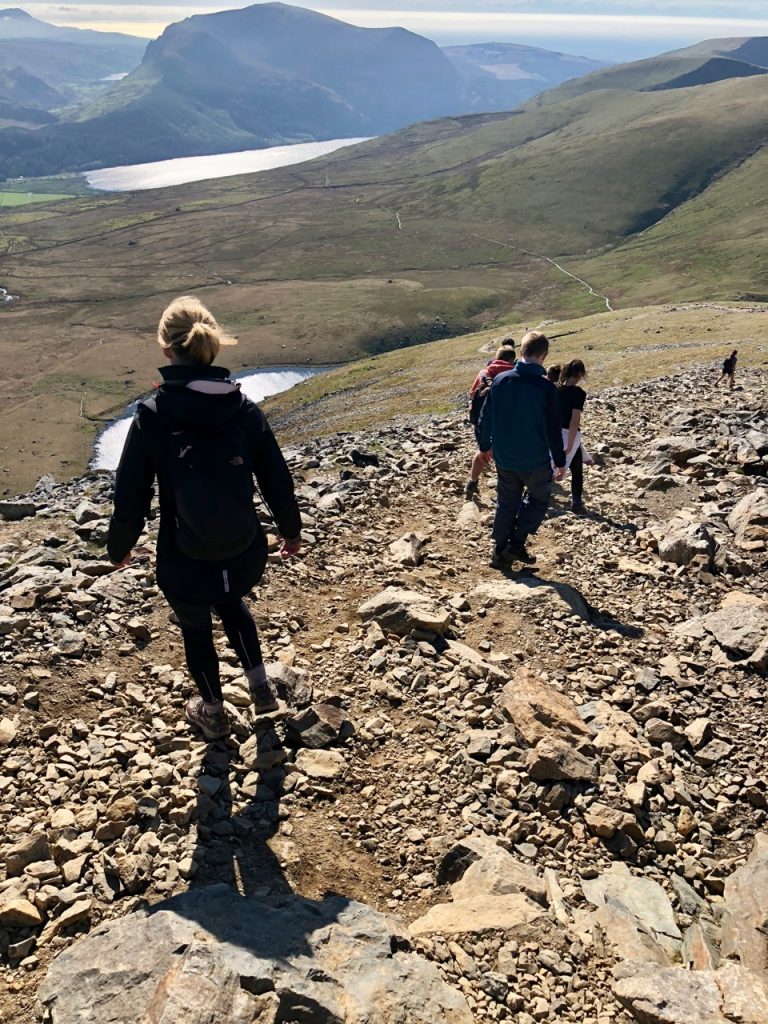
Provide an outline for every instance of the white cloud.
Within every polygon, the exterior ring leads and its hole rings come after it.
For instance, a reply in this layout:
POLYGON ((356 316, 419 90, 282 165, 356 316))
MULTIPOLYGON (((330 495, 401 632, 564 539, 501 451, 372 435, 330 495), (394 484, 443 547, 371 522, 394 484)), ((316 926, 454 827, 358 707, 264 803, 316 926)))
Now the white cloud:
MULTIPOLYGON (((740 0, 738 17, 730 16, 734 6, 718 0, 698 0, 693 14, 691 4, 629 0, 613 3, 602 0, 437 0, 417 0, 418 10, 404 0, 377 3, 372 0, 287 0, 297 6, 307 6, 358 25, 375 28, 399 25, 443 42, 517 39, 571 49, 606 48, 612 41, 629 48, 643 41, 649 53, 708 38, 731 36, 768 35, 768 14, 765 0, 740 0)), ((253 0, 226 0, 222 3, 207 3, 203 0, 187 4, 139 3, 121 0, 109 4, 96 0, 64 5, 33 0, 24 6, 38 17, 57 23, 158 34, 166 24, 196 14, 249 5, 253 0)))
POLYGON ((508 35, 516 30, 527 34, 554 35, 561 36, 572 33, 580 38, 630 36, 639 33, 647 37, 662 37, 682 31, 706 35, 754 35, 768 33, 768 18, 722 18, 713 16, 592 14, 510 12, 444 11, 413 10, 401 11, 325 7, 323 12, 355 24, 376 27, 398 24, 416 31, 471 31, 473 35, 499 31, 508 35))

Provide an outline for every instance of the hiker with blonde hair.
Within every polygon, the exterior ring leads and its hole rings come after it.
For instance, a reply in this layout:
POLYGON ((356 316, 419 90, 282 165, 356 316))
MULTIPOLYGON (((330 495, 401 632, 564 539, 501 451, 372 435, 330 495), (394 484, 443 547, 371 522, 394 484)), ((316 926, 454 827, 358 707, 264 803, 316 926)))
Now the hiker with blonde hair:
POLYGON ((244 395, 226 368, 213 365, 222 347, 237 344, 221 328, 212 314, 194 297, 180 297, 163 312, 156 337, 170 365, 160 369, 163 380, 155 395, 139 405, 128 435, 115 480, 114 503, 107 544, 108 558, 119 568, 128 565, 149 513, 156 480, 159 494, 160 520, 157 547, 157 583, 180 622, 188 668, 200 694, 186 704, 186 718, 212 740, 228 735, 231 725, 223 703, 218 656, 213 642, 212 608, 218 615, 229 642, 243 666, 256 714, 277 710, 277 696, 266 674, 257 628, 244 599, 261 579, 267 562, 267 540, 254 505, 254 477, 283 540, 280 553, 284 559, 300 552, 301 520, 291 474, 262 411, 244 395))

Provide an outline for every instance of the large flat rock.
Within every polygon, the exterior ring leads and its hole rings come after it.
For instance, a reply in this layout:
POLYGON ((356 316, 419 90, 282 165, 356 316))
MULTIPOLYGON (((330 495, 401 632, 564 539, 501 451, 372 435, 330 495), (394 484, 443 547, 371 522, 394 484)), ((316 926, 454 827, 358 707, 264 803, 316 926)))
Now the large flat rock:
POLYGON ((318 903, 298 897, 245 898, 223 884, 192 891, 158 905, 150 915, 132 914, 97 930, 54 959, 39 993, 39 1014, 47 1024, 135 1024, 138 1020, 160 1024, 274 1024, 296 1020, 313 1024, 473 1024, 464 996, 444 983, 436 967, 407 950, 407 934, 397 920, 337 896, 318 903))
POLYGON ((691 971, 680 968, 658 968, 635 961, 624 964, 620 970, 622 976, 613 989, 618 1000, 639 1024, 764 1024, 768 1019, 768 990, 761 979, 738 965, 730 963, 723 964, 718 971, 705 970, 691 971))
POLYGON ((445 633, 450 621, 449 613, 428 596, 417 592, 390 586, 359 606, 358 613, 363 620, 374 620, 384 629, 403 637, 414 629, 423 630, 441 635, 445 633))
POLYGON ((435 906, 410 926, 411 935, 417 936, 431 934, 450 936, 467 933, 481 933, 487 931, 501 931, 512 932, 530 925, 543 915, 544 911, 521 894, 483 895, 459 899, 452 902, 435 906))
POLYGON ((536 577, 526 577, 518 580, 494 580, 484 581, 475 588, 473 595, 482 599, 499 601, 518 605, 529 614, 534 614, 537 608, 543 614, 546 610, 554 607, 590 622, 590 614, 586 601, 576 589, 567 584, 543 580, 536 577))

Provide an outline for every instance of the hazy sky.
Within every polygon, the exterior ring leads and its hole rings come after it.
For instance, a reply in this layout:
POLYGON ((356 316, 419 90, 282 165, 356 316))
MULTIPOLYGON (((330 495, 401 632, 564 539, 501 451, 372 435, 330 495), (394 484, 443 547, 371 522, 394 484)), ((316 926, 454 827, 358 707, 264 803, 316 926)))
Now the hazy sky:
MULTIPOLYGON (((768 34, 768 0, 699 0, 695 3, 668 0, 470 0, 286 0, 296 6, 309 7, 362 26, 377 27, 398 24, 444 43, 500 40, 517 41, 599 57, 626 59, 716 37, 768 34)), ((20 5, 34 15, 55 23, 129 32, 145 36, 157 36, 167 24, 193 14, 249 5, 254 0, 234 0, 218 4, 197 0, 191 3, 146 2, 87 0, 64 4, 23 0, 20 5)))

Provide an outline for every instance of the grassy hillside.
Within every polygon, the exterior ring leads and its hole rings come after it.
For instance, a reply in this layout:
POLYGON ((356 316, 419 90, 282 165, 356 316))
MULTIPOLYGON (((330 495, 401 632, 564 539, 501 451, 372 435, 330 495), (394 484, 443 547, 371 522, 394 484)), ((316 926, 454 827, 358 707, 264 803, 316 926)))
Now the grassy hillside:
MULTIPOLYGON (((593 391, 671 374, 695 364, 702 366, 702 381, 718 379, 720 363, 733 347, 739 347, 740 366, 768 366, 768 342, 761 327, 768 305, 696 306, 655 306, 540 325, 551 339, 550 363, 581 357, 588 369, 587 388, 593 391)), ((268 415, 283 437, 300 441, 339 431, 371 428, 400 415, 440 413, 462 406, 467 389, 500 338, 499 331, 488 331, 467 337, 449 340, 357 362, 310 380, 266 403, 268 415)), ((519 338, 530 323, 510 325, 507 332, 519 338)))
MULTIPOLYGON (((8 371, 0 381, 0 449, 9 463, 63 472, 85 461, 95 425, 86 416, 107 417, 152 384, 158 353, 151 339, 162 307, 177 294, 196 292, 240 338, 232 369, 289 363, 329 364, 507 325, 594 314, 613 306, 764 297, 768 79, 760 75, 687 88, 643 91, 590 88, 577 95, 567 88, 535 99, 518 111, 429 122, 296 168, 130 195, 93 196, 0 212, 0 287, 21 298, 1 309, 0 357, 8 371)), ((410 350, 391 357, 393 369, 421 356, 410 350)))
POLYGON ((599 287, 608 288, 619 306, 628 301, 673 301, 680 296, 720 297, 764 301, 768 299, 765 267, 768 260, 768 204, 764 201, 768 191, 768 150, 763 149, 694 199, 675 210, 654 227, 610 252, 591 259, 576 261, 575 270, 599 287))

